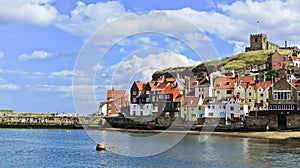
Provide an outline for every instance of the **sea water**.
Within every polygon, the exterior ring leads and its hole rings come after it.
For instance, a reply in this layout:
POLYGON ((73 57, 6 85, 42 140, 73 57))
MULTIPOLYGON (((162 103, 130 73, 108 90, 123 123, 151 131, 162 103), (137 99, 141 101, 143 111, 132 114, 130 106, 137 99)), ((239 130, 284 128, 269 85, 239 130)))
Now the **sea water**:
MULTIPOLYGON (((109 148, 105 151, 96 151, 95 149, 97 142, 93 140, 85 130, 57 130, 35 129, 0 129, 0 167, 53 167, 57 168, 64 167, 85 167, 125 167, 183 167, 276 167, 300 167, 300 141, 279 141, 264 139, 246 138, 242 138, 222 136, 210 136, 204 141, 199 141, 199 135, 188 135, 177 144, 171 148, 161 153, 155 155, 144 157, 131 157, 118 154, 117 150, 123 146, 116 146, 109 148)), ((127 138, 142 136, 152 136, 146 133, 121 133, 127 135, 127 138)), ((104 131, 93 130, 93 132, 105 139, 106 136, 110 136, 110 132, 104 131)), ((153 144, 154 149, 157 145, 157 140, 153 144)), ((122 139, 115 139, 116 143, 118 141, 122 141, 122 139)))

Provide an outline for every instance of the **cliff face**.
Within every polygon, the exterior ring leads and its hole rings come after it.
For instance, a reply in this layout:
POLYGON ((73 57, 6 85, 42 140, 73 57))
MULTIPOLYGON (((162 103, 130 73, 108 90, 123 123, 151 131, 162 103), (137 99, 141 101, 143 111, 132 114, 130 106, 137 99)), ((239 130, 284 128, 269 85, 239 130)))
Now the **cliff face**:
MULTIPOLYGON (((252 69, 266 64, 268 57, 269 54, 272 54, 276 51, 272 50, 262 50, 258 51, 254 51, 242 53, 233 56, 211 61, 205 62, 195 66, 185 67, 180 67, 170 68, 158 71, 155 72, 152 76, 152 80, 157 80, 160 76, 164 75, 166 77, 177 77, 177 75, 187 76, 191 76, 192 75, 200 79, 204 77, 208 74, 215 71, 230 70, 240 71, 242 74, 246 74, 252 69)), ((278 50, 279 54, 283 56, 288 56, 292 54, 294 52, 291 50, 278 50)))

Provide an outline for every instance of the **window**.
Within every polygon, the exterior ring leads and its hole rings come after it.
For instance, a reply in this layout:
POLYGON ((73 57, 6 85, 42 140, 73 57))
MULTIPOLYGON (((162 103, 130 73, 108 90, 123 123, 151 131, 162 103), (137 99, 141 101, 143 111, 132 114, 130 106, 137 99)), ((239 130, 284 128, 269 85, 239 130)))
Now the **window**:
POLYGON ((263 97, 263 94, 260 94, 260 97, 263 97))
POLYGON ((274 91, 274 100, 291 100, 291 91, 274 91))
POLYGON ((230 110, 233 111, 234 111, 234 107, 232 106, 230 106, 230 110))
POLYGON ((230 84, 230 82, 226 82, 226 85, 229 86, 230 84))
POLYGON ((214 114, 213 113, 209 113, 209 116, 214 116, 214 114))
POLYGON ((169 117, 170 115, 169 111, 168 113, 167 111, 165 114, 165 117, 169 117))
POLYGON ((253 93, 249 92, 249 96, 253 95, 251 94, 253 93))
POLYGON ((146 98, 146 102, 150 102, 150 98, 146 98))
POLYGON ((280 62, 279 64, 278 62, 278 66, 281 66, 280 62))
POLYGON ((242 106, 241 105, 240 110, 244 110, 244 107, 242 106))
POLYGON ((144 106, 140 105, 140 109, 143 109, 143 107, 144 106))
POLYGON ((281 65, 284 67, 287 65, 284 63, 281 65))
POLYGON ((256 41, 254 42, 258 42, 258 38, 256 36, 254 40, 256 41))
POLYGON ((132 94, 133 95, 137 95, 137 91, 133 91, 132 94))
POLYGON ((228 94, 232 94, 232 90, 227 90, 226 93, 228 94))
POLYGON ((250 100, 249 98, 249 102, 252 102, 251 98, 250 100))
POLYGON ((269 102, 269 99, 266 99, 266 102, 269 102))
POLYGON ((212 109, 215 109, 215 106, 212 106, 212 109))
POLYGON ((178 111, 177 113, 176 111, 174 114, 174 117, 178 117, 179 115, 178 111))
POLYGON ((210 105, 208 105, 208 109, 210 109, 210 105))
POLYGON ((165 99, 170 99, 170 95, 168 93, 166 96, 165 94, 165 99))
POLYGON ((159 99, 163 99, 163 95, 159 95, 159 99))
POLYGON ((282 57, 282 61, 286 61, 286 57, 282 57))
POLYGON ((150 91, 148 90, 146 90, 146 94, 149 95, 150 93, 150 91))
POLYGON ((298 100, 300 100, 300 92, 298 92, 298 100))
POLYGON ((137 108, 136 107, 136 105, 133 105, 133 109, 137 108))

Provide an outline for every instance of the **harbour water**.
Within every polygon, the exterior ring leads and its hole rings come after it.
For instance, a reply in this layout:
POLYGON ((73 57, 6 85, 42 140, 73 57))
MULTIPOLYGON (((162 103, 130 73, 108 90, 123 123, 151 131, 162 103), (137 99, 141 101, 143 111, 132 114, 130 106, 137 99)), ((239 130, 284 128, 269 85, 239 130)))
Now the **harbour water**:
MULTIPOLYGON (((0 129, 0 167, 73 167, 144 167, 300 167, 300 141, 278 141, 266 139, 245 138, 217 136, 204 137, 207 140, 199 142, 199 135, 188 135, 181 141, 170 149, 155 155, 144 157, 131 157, 118 154, 118 150, 122 150, 126 149, 122 145, 118 146, 118 141, 124 141, 121 139, 115 139, 115 146, 109 147, 107 151, 101 151, 99 152, 95 150, 96 142, 88 135, 92 134, 102 137, 98 138, 104 142, 111 132, 94 130, 88 133, 84 130, 57 130, 35 129, 0 129)), ((137 133, 122 133, 127 135, 127 140, 135 137, 139 137, 144 135, 149 136, 149 134, 137 133)), ((157 141, 153 142, 153 148, 157 147, 157 141)))

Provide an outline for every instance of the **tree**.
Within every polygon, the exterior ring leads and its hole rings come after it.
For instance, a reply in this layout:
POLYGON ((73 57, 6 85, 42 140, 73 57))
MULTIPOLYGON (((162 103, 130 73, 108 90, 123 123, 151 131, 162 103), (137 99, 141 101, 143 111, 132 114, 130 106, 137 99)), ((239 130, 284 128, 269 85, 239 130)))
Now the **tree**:
POLYGON ((269 81, 273 79, 278 76, 278 72, 275 70, 271 70, 267 72, 266 75, 266 80, 269 81))

